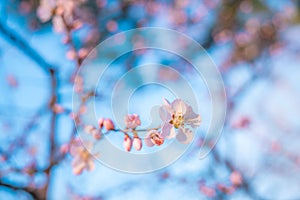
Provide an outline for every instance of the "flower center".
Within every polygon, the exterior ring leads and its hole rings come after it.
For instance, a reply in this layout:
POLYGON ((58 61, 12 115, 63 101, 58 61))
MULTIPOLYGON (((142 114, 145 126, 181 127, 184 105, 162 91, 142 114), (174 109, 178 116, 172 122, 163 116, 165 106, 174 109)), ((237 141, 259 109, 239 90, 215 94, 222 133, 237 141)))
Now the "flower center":
POLYGON ((87 161, 89 159, 90 155, 90 153, 86 150, 84 150, 81 155, 83 160, 87 161))
POLYGON ((182 126, 184 125, 184 117, 182 113, 176 113, 172 115, 172 121, 171 119, 170 123, 173 124, 176 129, 177 129, 182 126))
POLYGON ((155 133, 151 135, 151 141, 158 146, 162 145, 164 143, 164 139, 159 136, 159 135, 155 133))

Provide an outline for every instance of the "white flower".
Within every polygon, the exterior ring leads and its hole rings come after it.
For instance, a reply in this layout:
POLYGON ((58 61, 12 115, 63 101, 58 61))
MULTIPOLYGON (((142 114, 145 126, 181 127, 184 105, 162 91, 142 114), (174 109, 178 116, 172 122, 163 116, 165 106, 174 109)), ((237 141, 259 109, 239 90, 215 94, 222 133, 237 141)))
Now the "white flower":
POLYGON ((201 117, 193 111, 192 107, 186 104, 183 100, 179 99, 174 100, 171 104, 165 99, 165 102, 163 106, 162 105, 159 111, 160 115, 160 116, 164 123, 162 127, 162 137, 164 137, 168 139, 176 137, 181 143, 190 143, 193 137, 193 132, 185 126, 191 126, 193 129, 199 126, 201 122, 201 117), (177 137, 176 135, 176 129, 178 129, 178 132, 177 137))

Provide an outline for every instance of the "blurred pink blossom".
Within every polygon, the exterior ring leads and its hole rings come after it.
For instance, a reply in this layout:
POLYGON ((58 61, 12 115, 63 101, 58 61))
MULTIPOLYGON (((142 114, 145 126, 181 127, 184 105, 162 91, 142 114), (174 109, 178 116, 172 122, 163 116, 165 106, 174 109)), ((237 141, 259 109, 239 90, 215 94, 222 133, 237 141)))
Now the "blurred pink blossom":
POLYGON ((58 114, 61 113, 65 112, 64 111, 64 107, 59 104, 54 104, 52 109, 53 109, 54 112, 58 114))
POLYGON ((100 130, 95 127, 91 125, 87 125, 84 127, 84 131, 87 133, 92 135, 94 139, 98 140, 101 139, 102 134, 101 130, 100 130))
POLYGON ((63 155, 64 154, 68 153, 70 146, 67 142, 66 144, 64 144, 60 147, 60 151, 63 155))
POLYGON ((235 186, 239 186, 243 183, 243 179, 241 173, 237 171, 233 171, 230 176, 230 180, 233 185, 235 186))
MULTIPOLYGON (((71 144, 70 151, 71 155, 74 157, 72 162, 73 172, 74 174, 78 175, 82 173, 84 169, 89 170, 87 171, 92 171, 94 168, 95 167, 93 157, 78 139, 71 144)), ((87 143, 87 148, 91 148, 92 147, 92 143, 87 143)))
POLYGON ((18 87, 18 82, 15 76, 13 75, 7 75, 7 77, 6 77, 8 85, 14 88, 18 87))
POLYGON ((41 21, 42 22, 46 22, 50 20, 54 12, 54 10, 56 6, 56 0, 41 0, 40 3, 39 7, 37 9, 37 15, 41 21))
POLYGON ((204 185, 202 185, 201 187, 200 185, 200 190, 205 196, 209 197, 213 197, 217 194, 216 193, 215 189, 204 185))

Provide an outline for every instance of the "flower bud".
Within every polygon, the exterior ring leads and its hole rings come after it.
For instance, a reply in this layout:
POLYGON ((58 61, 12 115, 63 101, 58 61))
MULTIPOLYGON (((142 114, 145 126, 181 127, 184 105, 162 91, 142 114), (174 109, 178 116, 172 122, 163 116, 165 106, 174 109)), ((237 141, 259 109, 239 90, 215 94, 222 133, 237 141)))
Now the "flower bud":
POLYGON ((104 120, 103 118, 100 118, 98 121, 99 128, 102 129, 103 128, 104 120))
POLYGON ((134 146, 137 151, 140 151, 142 147, 142 141, 141 140, 138 136, 134 136, 133 143, 134 146))
POLYGON ((130 137, 126 134, 125 135, 124 140, 124 144, 123 142, 125 150, 129 152, 131 149, 132 145, 132 141, 130 137))
POLYGON ((151 138, 151 141, 158 146, 162 145, 164 142, 164 138, 157 134, 155 136, 154 134, 151 138))
POLYGON ((114 130, 115 129, 113 121, 110 119, 105 119, 103 123, 103 125, 107 131, 112 130, 114 130))

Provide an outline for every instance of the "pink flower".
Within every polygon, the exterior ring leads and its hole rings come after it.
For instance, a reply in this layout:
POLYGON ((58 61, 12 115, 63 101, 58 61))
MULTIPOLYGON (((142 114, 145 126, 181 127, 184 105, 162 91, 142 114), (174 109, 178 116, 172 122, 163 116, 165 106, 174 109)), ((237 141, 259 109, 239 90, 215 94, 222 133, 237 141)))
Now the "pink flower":
POLYGON ((107 131, 114 130, 115 128, 113 121, 110 119, 106 119, 103 121, 103 125, 107 131))
POLYGON ((145 142, 147 146, 151 147, 155 145, 159 146, 163 144, 164 143, 164 139, 161 135, 161 133, 155 130, 150 130, 147 134, 146 139, 145 137, 145 142))
POLYGON ((126 127, 131 129, 135 129, 136 127, 141 125, 141 121, 140 120, 139 115, 135 114, 129 114, 125 116, 125 123, 126 127))
POLYGON ((137 151, 140 151, 142 147, 142 141, 141 140, 138 136, 134 136, 133 143, 134 146, 137 151))
POLYGON ((199 126, 201 122, 201 118, 200 115, 194 113, 194 112, 191 106, 187 105, 183 100, 179 99, 174 100, 171 104, 165 99, 165 105, 161 106, 159 111, 161 119, 162 119, 164 123, 162 127, 162 132, 161 136, 168 139, 176 137, 180 142, 185 143, 190 143, 193 138, 193 132, 189 129, 185 127, 190 125, 193 129, 194 128, 199 126), (177 137, 176 134, 176 128, 178 131, 177 137))
MULTIPOLYGON (((86 170, 91 171, 93 170, 95 166, 94 165, 93 157, 88 151, 81 143, 79 140, 75 140, 71 145, 70 150, 71 155, 74 157, 72 162, 73 172, 74 174, 78 175, 82 173, 84 169, 88 169, 86 170)), ((88 147, 92 147, 92 143, 88 143, 88 147)))
POLYGON ((132 141, 129 135, 125 134, 124 141, 123 145, 124 145, 125 150, 129 152, 131 150, 132 146, 132 141))

